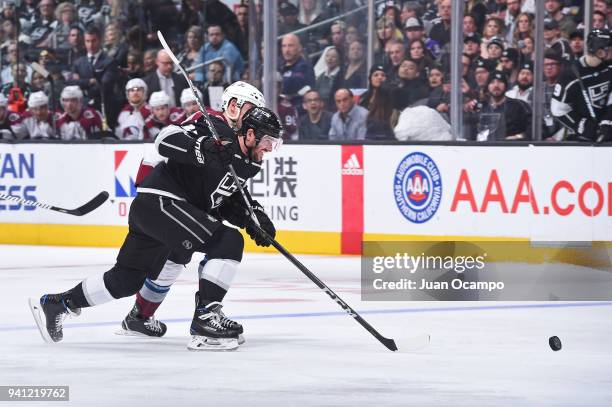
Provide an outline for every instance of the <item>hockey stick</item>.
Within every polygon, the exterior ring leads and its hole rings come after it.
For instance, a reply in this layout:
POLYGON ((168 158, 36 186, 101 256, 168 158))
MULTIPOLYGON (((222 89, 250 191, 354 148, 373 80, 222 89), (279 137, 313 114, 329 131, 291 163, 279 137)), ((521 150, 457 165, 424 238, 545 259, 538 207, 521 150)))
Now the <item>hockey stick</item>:
POLYGON ((100 206, 108 199, 109 193, 105 191, 102 191, 92 199, 83 205, 75 209, 66 209, 35 201, 28 200, 14 196, 4 194, 0 192, 0 199, 10 201, 28 206, 34 206, 39 208, 46 209, 71 215, 78 216, 82 216, 87 214, 98 208, 100 206))
POLYGON ((587 106, 591 118, 597 122, 597 120, 592 104, 590 97, 588 95, 580 74, 576 65, 571 63, 571 69, 576 77, 580 87, 583 98, 587 106))
MULTIPOLYGON (((229 168, 234 181, 242 196, 251 217, 261 233, 271 244, 275 248, 333 300, 345 311, 351 316, 363 327, 388 349, 392 351, 397 351, 398 347, 393 339, 387 338, 381 334, 333 291, 290 253, 279 243, 271 237, 261 228, 253 209, 235 172, 232 165, 230 163, 229 168)), ((211 121, 208 113, 202 103, 191 80, 182 66, 168 45, 160 31, 157 34, 161 44, 170 57, 182 73, 193 92, 197 103, 204 116, 205 121, 215 139, 219 140, 218 134, 211 121)), ((429 335, 424 334, 413 338, 409 342, 402 346, 400 350, 411 350, 420 348, 426 346, 429 342, 429 335)))

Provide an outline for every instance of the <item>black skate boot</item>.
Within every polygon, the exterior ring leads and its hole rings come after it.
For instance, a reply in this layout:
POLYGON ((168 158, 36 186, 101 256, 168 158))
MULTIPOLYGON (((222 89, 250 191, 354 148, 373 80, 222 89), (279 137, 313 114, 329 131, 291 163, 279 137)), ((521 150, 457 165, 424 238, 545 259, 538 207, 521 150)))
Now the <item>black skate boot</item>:
POLYGON ((44 294, 37 303, 35 299, 30 299, 29 302, 32 313, 37 324, 42 337, 47 342, 60 342, 63 338, 63 321, 66 316, 76 316, 80 315, 82 309, 70 306, 70 300, 63 294, 44 294), (43 322, 41 313, 44 313, 44 322, 43 322))
POLYGON ((132 336, 163 337, 167 330, 167 326, 162 322, 157 320, 152 316, 148 318, 145 318, 140 315, 140 308, 137 302, 122 322, 122 329, 117 334, 132 336))
MULTIPOLYGON (((223 305, 218 302, 213 303, 219 305, 218 311, 219 317, 219 323, 224 327, 230 330, 236 331, 238 335, 238 344, 242 345, 245 341, 243 334, 243 328, 241 324, 229 318, 223 313, 221 309, 223 305)), ((199 303, 199 291, 196 291, 195 296, 195 303, 197 307, 199 303)))
POLYGON ((224 327, 220 322, 221 317, 220 314, 221 304, 217 302, 213 302, 208 304, 199 304, 196 308, 190 329, 192 337, 187 346, 188 350, 234 350, 239 346, 238 341, 238 332, 224 327))

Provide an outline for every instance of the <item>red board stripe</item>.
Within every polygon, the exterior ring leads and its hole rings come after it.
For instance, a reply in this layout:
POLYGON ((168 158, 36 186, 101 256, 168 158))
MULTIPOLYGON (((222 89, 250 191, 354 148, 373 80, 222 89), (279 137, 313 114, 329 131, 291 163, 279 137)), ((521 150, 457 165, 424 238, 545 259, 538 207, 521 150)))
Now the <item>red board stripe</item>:
POLYGON ((342 184, 342 217, 341 254, 361 254, 361 245, 363 237, 364 225, 363 195, 364 187, 364 175, 363 146, 354 146, 342 145, 341 162, 342 184))

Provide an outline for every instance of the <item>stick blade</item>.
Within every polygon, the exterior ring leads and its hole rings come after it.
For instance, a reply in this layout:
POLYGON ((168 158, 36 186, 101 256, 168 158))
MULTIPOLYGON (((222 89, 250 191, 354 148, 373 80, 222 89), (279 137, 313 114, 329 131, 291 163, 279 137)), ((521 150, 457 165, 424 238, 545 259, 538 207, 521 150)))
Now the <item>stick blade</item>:
POLYGON ((91 200, 85 204, 80 207, 73 210, 67 212, 71 214, 77 216, 82 216, 87 214, 98 208, 100 206, 109 198, 109 193, 106 191, 102 191, 91 200))

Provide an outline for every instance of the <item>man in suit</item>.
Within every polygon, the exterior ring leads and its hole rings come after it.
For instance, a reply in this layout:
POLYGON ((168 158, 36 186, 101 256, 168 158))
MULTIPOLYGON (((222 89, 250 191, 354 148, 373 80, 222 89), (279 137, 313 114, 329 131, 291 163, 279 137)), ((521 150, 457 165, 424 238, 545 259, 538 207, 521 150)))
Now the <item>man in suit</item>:
POLYGON ((84 38, 87 54, 75 60, 72 67, 72 75, 71 80, 67 81, 65 85, 74 85, 78 86, 85 91, 89 100, 93 102, 93 107, 103 112, 111 128, 116 125, 116 120, 121 103, 116 98, 115 94, 119 94, 114 88, 119 78, 119 70, 116 62, 105 53, 101 47, 101 32, 97 27, 91 26, 85 33, 84 38))
POLYGON ((157 67, 156 71, 148 75, 144 79, 145 83, 147 84, 149 93, 151 94, 158 91, 163 91, 170 97, 170 108, 174 107, 181 106, 180 97, 183 89, 189 87, 183 76, 173 72, 173 63, 170 57, 164 49, 157 52, 156 63, 157 67))

